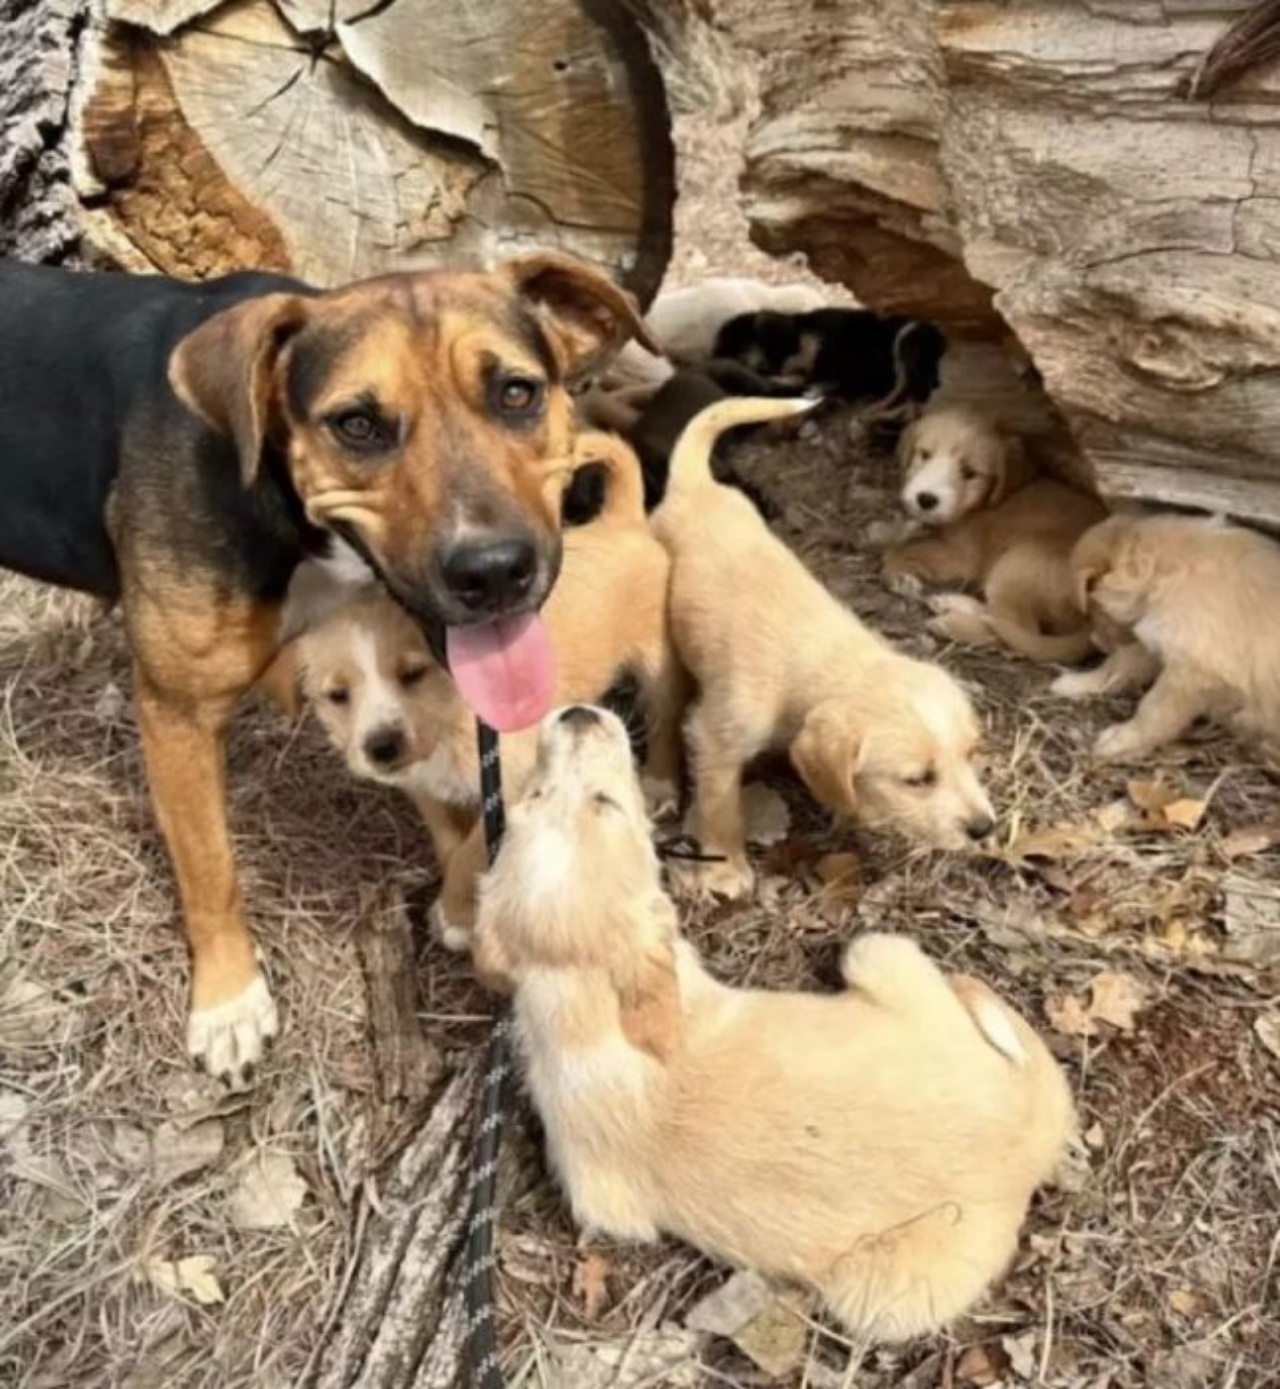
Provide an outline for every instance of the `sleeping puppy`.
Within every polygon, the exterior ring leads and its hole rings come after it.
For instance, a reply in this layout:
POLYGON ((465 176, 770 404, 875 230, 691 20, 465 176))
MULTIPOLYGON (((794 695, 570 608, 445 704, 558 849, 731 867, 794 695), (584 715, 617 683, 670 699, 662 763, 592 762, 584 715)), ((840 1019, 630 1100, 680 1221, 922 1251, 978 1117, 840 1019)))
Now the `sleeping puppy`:
POLYGON ((545 1128, 549 1158, 580 1224, 616 1238, 647 1240, 673 1233, 714 1258, 813 1287, 854 1336, 896 1341, 934 1330, 967 1310, 1011 1261, 1032 1191, 1052 1175, 1075 1125, 1066 1079, 1035 1032, 978 979, 945 975, 903 936, 863 935, 844 954, 845 992, 828 995, 727 988, 706 972, 694 947, 680 937, 673 903, 665 897, 623 726, 607 712, 576 705, 544 720, 536 770, 510 813, 503 849, 482 883, 474 958, 482 980, 514 992, 515 1036, 530 1092, 545 1128))
MULTIPOLYGON (((354 775, 398 787, 414 799, 430 834, 445 879, 434 916, 444 941, 455 948, 466 946, 473 917, 475 879, 486 863, 480 823, 475 721, 447 672, 432 660, 417 624, 375 584, 339 605, 299 638, 296 655, 306 696, 354 775)), ((682 677, 669 640, 666 607, 669 560, 645 521, 638 463, 627 445, 610 435, 580 435, 574 460, 599 463, 609 471, 606 508, 588 526, 564 531, 564 568, 543 613, 557 658, 556 689, 558 699, 599 699, 626 673, 637 678, 648 718, 647 781, 656 810, 673 806, 677 798, 682 677)), ((501 736, 504 781, 517 791, 533 762, 537 734, 533 730, 501 736)))
POLYGON ((1076 545, 1072 560, 1079 604, 1109 628, 1104 637, 1113 652, 1099 669, 1058 681, 1056 692, 1074 696, 1139 687, 1155 679, 1130 720, 1104 729, 1094 746, 1098 757, 1112 761, 1139 757, 1178 738, 1198 717, 1215 720, 1262 747, 1272 759, 1280 753, 1280 629, 1273 617, 1280 608, 1280 547, 1270 538, 1217 517, 1160 514, 1114 516, 1087 532, 1076 545))
POLYGON ((770 748, 787 748, 794 766, 820 804, 874 827, 892 828, 923 845, 954 849, 985 838, 993 828, 993 810, 973 767, 980 727, 960 686, 940 667, 900 655, 832 596, 765 524, 742 494, 715 481, 708 464, 714 440, 725 428, 797 414, 811 402, 738 399, 714 404, 696 417, 684 432, 673 455, 668 495, 653 516, 654 532, 671 554, 670 622, 678 654, 699 687, 699 699, 684 727, 694 770, 696 832, 704 851, 725 861, 691 866, 689 885, 733 898, 750 890, 753 880, 745 849, 741 785, 744 765, 770 748))
POLYGON ((883 317, 864 309, 824 308, 799 315, 767 311, 745 314, 726 322, 716 337, 713 356, 732 359, 767 377, 843 399, 874 402, 877 414, 905 411, 924 403, 940 383, 940 363, 948 345, 942 333, 931 323, 898 317, 883 317))
POLYGON ((959 582, 980 588, 986 603, 964 595, 942 594, 932 604, 938 616, 929 627, 951 640, 979 645, 997 642, 1035 661, 1079 662, 1093 650, 1087 621, 1076 605, 1070 564, 1071 548, 1081 534, 1108 514, 1099 500, 1039 471, 1026 455, 1020 440, 1005 436, 978 411, 960 404, 933 407, 903 433, 899 452, 904 474, 901 499, 907 515, 931 532, 890 550, 884 568, 891 588, 922 579, 959 582))

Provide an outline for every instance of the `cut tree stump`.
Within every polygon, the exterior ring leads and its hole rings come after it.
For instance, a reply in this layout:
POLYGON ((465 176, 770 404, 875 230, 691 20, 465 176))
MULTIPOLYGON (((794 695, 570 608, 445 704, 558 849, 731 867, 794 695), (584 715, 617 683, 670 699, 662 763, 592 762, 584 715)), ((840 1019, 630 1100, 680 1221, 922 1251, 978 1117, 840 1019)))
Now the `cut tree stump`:
POLYGON ((52 238, 5 229, 0 245, 40 259, 82 259, 199 278, 237 268, 279 269, 325 286, 412 265, 494 258, 533 246, 558 247, 602 265, 647 303, 660 282, 670 251, 673 157, 665 98, 645 37, 621 0, 549 0, 533 13, 518 0, 458 6, 441 0, 20 0, 0 0, 0 212, 62 220, 52 238))
POLYGON ((1046 0, 1000 5, 971 0, 716 0, 716 19, 760 61, 762 112, 749 137, 744 193, 754 238, 770 252, 805 251, 816 270, 874 308, 932 316, 956 331, 992 337, 1010 329, 1031 357, 1104 495, 1219 509, 1275 525, 1280 522, 1280 94, 1275 4, 1046 0), (1192 98, 1205 56, 1245 15, 1249 17, 1210 66, 1212 101, 1192 98))

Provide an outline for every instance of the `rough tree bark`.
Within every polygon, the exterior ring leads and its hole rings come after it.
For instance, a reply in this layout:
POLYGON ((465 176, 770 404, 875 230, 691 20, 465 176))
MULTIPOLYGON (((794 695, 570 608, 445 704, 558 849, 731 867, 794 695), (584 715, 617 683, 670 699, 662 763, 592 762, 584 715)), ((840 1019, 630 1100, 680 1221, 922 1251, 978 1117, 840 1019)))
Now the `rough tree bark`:
POLYGON ((817 271, 875 307, 931 315, 962 331, 992 336, 1007 324, 1030 355, 1105 494, 1224 509, 1280 525, 1280 78, 1274 65, 1251 68, 1205 103, 1184 95, 1205 53, 1251 5, 1195 0, 1026 0, 1005 4, 960 0, 720 0, 717 15, 762 60, 762 114, 750 136, 744 191, 755 238, 769 251, 805 250, 817 271))
POLYGON ((245 266, 287 270, 325 285, 441 258, 496 256, 532 244, 561 246, 613 270, 646 301, 655 292, 669 256, 673 161, 662 85, 640 32, 619 0, 548 0, 534 24, 518 0, 459 6, 432 0, 0 0, 0 248, 47 261, 75 258, 197 277, 245 266))

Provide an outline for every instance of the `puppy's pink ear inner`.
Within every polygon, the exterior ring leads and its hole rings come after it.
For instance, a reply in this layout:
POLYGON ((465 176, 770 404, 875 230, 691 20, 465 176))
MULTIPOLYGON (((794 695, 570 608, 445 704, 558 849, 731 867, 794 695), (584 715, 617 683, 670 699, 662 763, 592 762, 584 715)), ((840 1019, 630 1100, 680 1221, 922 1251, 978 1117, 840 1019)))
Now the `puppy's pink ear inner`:
POLYGON ((950 981, 953 990, 984 1038, 992 1047, 1016 1066, 1026 1066, 1029 1058, 1010 1011, 985 984, 972 976, 956 975, 950 981))

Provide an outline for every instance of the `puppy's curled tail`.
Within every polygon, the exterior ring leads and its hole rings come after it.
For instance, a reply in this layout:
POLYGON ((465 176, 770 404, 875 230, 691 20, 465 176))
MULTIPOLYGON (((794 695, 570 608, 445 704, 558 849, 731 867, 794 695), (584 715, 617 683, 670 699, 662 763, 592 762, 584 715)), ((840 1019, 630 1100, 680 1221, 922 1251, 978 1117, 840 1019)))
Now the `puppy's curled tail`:
POLYGON ((639 460, 630 445, 616 434, 602 431, 591 431, 579 435, 574 451, 575 467, 579 468, 594 464, 602 466, 608 476, 604 503, 595 520, 600 521, 614 521, 643 526, 646 520, 643 476, 639 460))
POLYGON ((806 412, 819 403, 816 399, 791 397, 775 398, 731 396, 705 407, 686 424, 672 451, 667 495, 715 482, 711 468, 712 451, 719 436, 729 429, 787 418, 806 412))
POLYGON ((1074 665, 1083 661, 1096 650, 1088 627, 1075 632, 1059 634, 1047 634, 1039 632, 997 610, 991 610, 989 616, 990 626, 1003 643, 1017 653, 1033 661, 1074 665))

